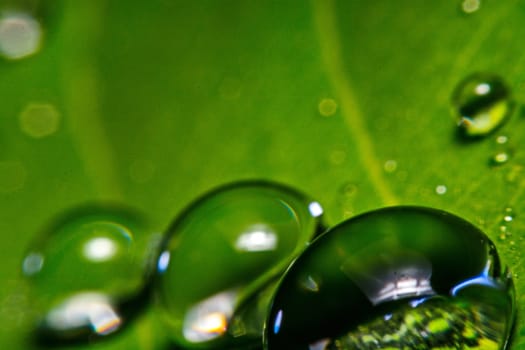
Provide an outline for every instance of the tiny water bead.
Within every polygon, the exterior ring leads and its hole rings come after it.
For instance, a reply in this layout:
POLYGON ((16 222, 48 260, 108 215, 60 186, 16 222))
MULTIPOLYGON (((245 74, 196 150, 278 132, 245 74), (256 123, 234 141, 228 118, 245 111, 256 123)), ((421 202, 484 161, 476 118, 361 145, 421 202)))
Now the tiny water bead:
POLYGON ((463 0, 461 4, 461 8, 464 13, 469 14, 473 13, 479 10, 481 3, 481 1, 479 0, 463 0))
POLYGON ((488 350, 505 348, 514 319, 514 292, 510 274, 502 271, 495 247, 485 234, 468 222, 456 216, 436 209, 403 206, 379 209, 350 219, 327 231, 316 239, 292 264, 283 277, 274 295, 266 325, 264 343, 267 350, 294 349, 323 350, 334 349, 471 349, 488 350))
POLYGON ((80 341, 114 333, 124 325, 124 320, 131 317, 142 308, 144 295, 147 291, 148 268, 152 266, 151 254, 148 243, 151 237, 146 221, 137 213, 128 209, 94 205, 68 211, 43 232, 30 248, 22 263, 22 270, 28 281, 35 307, 40 315, 36 334, 41 341, 80 341))
POLYGON ((320 220, 323 210, 319 203, 286 186, 268 182, 242 182, 221 187, 195 201, 176 219, 168 231, 159 256, 155 289, 159 307, 174 343, 186 348, 213 348, 222 347, 230 349, 240 346, 261 344, 263 326, 269 301, 275 286, 275 282, 292 260, 320 230, 320 220))
POLYGON ((510 91, 502 79, 496 75, 485 73, 476 73, 468 77, 459 83, 452 95, 452 104, 455 115, 457 119, 460 132, 465 136, 474 138, 484 136, 492 132, 502 125, 512 112, 514 106, 514 102, 511 96, 510 91))

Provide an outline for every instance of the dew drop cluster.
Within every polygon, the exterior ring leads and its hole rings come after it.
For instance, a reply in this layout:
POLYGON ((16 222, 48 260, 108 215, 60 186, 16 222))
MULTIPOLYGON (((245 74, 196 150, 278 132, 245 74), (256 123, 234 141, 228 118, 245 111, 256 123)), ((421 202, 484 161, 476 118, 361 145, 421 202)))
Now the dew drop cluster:
POLYGON ((222 186, 197 198, 178 214, 160 237, 151 230, 151 224, 136 211, 118 206, 90 205, 63 213, 37 236, 22 261, 22 269, 32 292, 33 307, 38 315, 33 334, 36 343, 55 346, 100 341, 118 335, 146 310, 153 309, 160 325, 175 349, 309 349, 505 349, 514 319, 514 290, 509 272, 502 268, 496 248, 483 232, 468 222, 452 214, 432 208, 402 206, 380 209, 356 216, 328 229, 323 226, 323 208, 318 201, 287 185, 262 181, 246 181, 222 186))

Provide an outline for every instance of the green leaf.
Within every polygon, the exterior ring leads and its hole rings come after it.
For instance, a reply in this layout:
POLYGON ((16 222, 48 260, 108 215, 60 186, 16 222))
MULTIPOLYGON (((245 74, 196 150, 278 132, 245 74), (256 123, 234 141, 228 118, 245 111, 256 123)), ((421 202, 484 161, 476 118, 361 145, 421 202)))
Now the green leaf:
MULTIPOLYGON (((0 348, 29 349, 25 337, 31 310, 19 268, 25 249, 47 222, 65 209, 93 200, 122 202, 146 212, 160 232, 195 197, 220 184, 250 177, 282 181, 306 192, 324 204, 329 225, 371 209, 393 204, 417 204, 448 210, 478 225, 494 240, 502 258, 515 274, 518 316, 525 311, 521 293, 525 288, 522 258, 525 209, 525 155, 520 145, 525 142, 525 129, 520 107, 498 132, 470 143, 459 141, 449 99, 455 87, 464 77, 479 71, 497 74, 507 82, 518 105, 525 99, 524 4, 518 0, 498 1, 481 0, 479 9, 469 15, 461 10, 461 0, 436 2, 314 0, 310 2, 274 1, 93 1, 26 1, 11 1, 40 19, 45 29, 42 51, 27 59, 0 62, 0 197, 0 251, 3 263, 0 267, 0 348), (20 126, 20 117, 30 103, 52 105, 60 115, 57 132, 37 139, 20 126), (505 151, 511 159, 497 166, 491 163, 492 156, 505 151), (505 222, 506 208, 513 208, 513 221, 505 222), (495 141, 502 134, 509 139, 502 145, 495 141), (503 223, 510 235, 500 233, 503 223)), ((138 320, 122 334, 88 348, 158 349, 165 341, 164 333, 155 324, 153 312, 138 320)), ((511 349, 525 347, 525 324, 520 315, 511 349)))

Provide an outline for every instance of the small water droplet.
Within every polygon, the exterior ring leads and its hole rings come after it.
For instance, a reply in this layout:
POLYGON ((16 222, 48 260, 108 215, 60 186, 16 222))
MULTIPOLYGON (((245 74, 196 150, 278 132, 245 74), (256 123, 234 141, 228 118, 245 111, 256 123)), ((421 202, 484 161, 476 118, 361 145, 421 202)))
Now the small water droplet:
POLYGON ((23 260, 22 271, 27 278, 32 291, 33 307, 39 314, 38 336, 45 342, 83 341, 112 333, 122 328, 124 320, 133 317, 142 307, 142 302, 147 289, 146 282, 151 274, 152 261, 146 261, 150 253, 146 251, 150 237, 145 221, 132 210, 98 205, 71 210, 61 216, 37 238, 23 260))
POLYGON ((463 0, 461 6, 461 8, 464 13, 469 14, 473 13, 479 10, 481 2, 480 0, 463 0))
POLYGON ((436 194, 441 195, 445 194, 447 191, 447 187, 444 185, 439 185, 437 186, 436 186, 435 190, 436 194))
POLYGON ((198 199, 180 214, 169 229, 159 255, 155 289, 159 307, 165 316, 172 340, 183 347, 209 347, 232 348, 244 342, 260 344, 263 325, 275 281, 292 260, 318 232, 322 208, 318 202, 309 199, 292 188, 270 182, 242 182, 221 187, 198 199))
POLYGON ((415 207, 390 207, 363 214, 341 223, 318 237, 288 268, 274 295, 265 329, 266 349, 392 349, 477 348, 487 350, 499 350, 506 344, 514 321, 514 292, 509 275, 500 270, 500 262, 494 245, 484 233, 463 219, 438 210, 415 207), (315 276, 317 283, 315 289, 305 290, 304 283, 308 276, 315 276))
POLYGON ((491 164, 496 165, 501 165, 506 163, 509 159, 509 154, 506 152, 497 152, 491 159, 491 164))
POLYGON ((501 135, 497 137, 496 140, 497 143, 502 145, 507 143, 508 141, 508 137, 504 135, 501 135))
POLYGON ((387 160, 384 164, 384 170, 388 173, 392 173, 396 171, 398 166, 397 161, 393 160, 387 160))
POLYGON ((338 106, 335 100, 330 98, 324 98, 319 102, 318 109, 321 116, 325 117, 329 117, 334 115, 337 111, 338 106))
POLYGON ((506 85, 501 78, 491 74, 487 74, 478 73, 470 76, 459 83, 452 95, 452 103, 458 123, 459 129, 464 136, 471 137, 482 137, 492 132, 502 125, 512 112, 514 105, 510 92, 506 85))
POLYGON ((60 115, 56 108, 52 104, 44 103, 30 103, 23 110, 19 117, 20 127, 25 134, 29 136, 37 139, 52 135, 58 130, 60 122, 60 115))
POLYGON ((507 223, 512 222, 514 219, 514 211, 512 208, 508 207, 506 208, 505 209, 504 214, 503 221, 507 223))
POLYGON ((26 13, 18 12, 5 12, 0 15, 0 55, 10 60, 18 60, 32 55, 39 51, 42 39, 42 29, 40 23, 34 18, 26 13))

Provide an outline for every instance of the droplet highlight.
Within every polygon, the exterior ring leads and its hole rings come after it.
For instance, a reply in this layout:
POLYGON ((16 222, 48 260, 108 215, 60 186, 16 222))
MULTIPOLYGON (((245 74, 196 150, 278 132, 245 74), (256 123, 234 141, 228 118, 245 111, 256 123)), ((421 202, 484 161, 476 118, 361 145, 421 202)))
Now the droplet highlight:
POLYGON ((510 90, 502 79, 496 75, 484 73, 477 73, 468 77, 459 83, 452 95, 452 104, 455 117, 456 117, 460 133, 464 136, 473 138, 485 136, 489 134, 501 126, 508 118, 512 112, 514 107, 514 103, 511 97, 510 90))
POLYGON ((346 221, 327 231, 316 239, 292 264, 282 279, 274 295, 266 325, 264 342, 267 350, 288 349, 329 350, 342 349, 450 349, 477 348, 487 350, 504 349, 514 320, 514 293, 510 274, 502 270, 495 246, 484 233, 466 221, 449 213, 429 208, 415 207, 390 207, 363 214, 346 221), (315 277, 316 288, 303 288, 310 275, 315 277))
POLYGON ((159 309, 174 343, 183 347, 215 348, 219 347, 232 348, 246 344, 261 344, 263 326, 269 301, 275 286, 276 280, 292 260, 318 232, 323 209, 318 202, 289 187, 269 182, 241 182, 218 188, 198 199, 179 215, 168 231, 157 261, 157 272, 155 288, 159 309))
POLYGON ((74 341, 83 341, 97 337, 102 337, 120 330, 125 324, 124 320, 132 318, 146 305, 144 297, 148 292, 148 280, 151 276, 152 256, 148 250, 150 237, 148 225, 141 215, 132 210, 110 206, 91 205, 69 211, 61 216, 42 232, 29 249, 22 262, 22 270, 30 285, 34 307, 38 312, 39 316, 36 334, 39 341, 55 343, 74 341))

